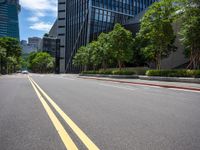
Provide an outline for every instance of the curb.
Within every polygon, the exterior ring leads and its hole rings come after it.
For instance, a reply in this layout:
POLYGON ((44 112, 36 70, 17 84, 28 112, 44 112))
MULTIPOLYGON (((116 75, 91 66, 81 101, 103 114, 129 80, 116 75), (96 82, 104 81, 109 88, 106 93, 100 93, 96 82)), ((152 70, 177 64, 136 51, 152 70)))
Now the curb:
POLYGON ((183 87, 171 85, 155 84, 148 83, 144 83, 132 82, 119 80, 105 79, 98 78, 92 77, 81 77, 83 76, 79 77, 79 78, 86 79, 97 80, 102 81, 106 81, 121 83, 136 85, 141 85, 148 86, 159 87, 166 88, 171 89, 169 88, 184 90, 196 91, 200 92, 200 88, 187 87, 183 87))
POLYGON ((139 79, 144 80, 150 80, 159 81, 174 82, 178 82, 191 83, 195 83, 200 84, 200 78, 191 78, 177 77, 165 77, 151 76, 139 76, 139 79))

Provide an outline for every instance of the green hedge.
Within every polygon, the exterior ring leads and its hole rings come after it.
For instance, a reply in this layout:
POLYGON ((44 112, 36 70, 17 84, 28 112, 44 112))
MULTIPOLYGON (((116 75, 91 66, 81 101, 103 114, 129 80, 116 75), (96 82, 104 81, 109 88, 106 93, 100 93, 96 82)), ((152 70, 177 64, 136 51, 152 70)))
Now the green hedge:
POLYGON ((121 70, 114 68, 110 68, 105 70, 101 69, 97 71, 85 71, 80 74, 95 74, 110 75, 145 75, 145 74, 148 69, 149 68, 140 67, 136 67, 134 68, 124 68, 121 70))
POLYGON ((85 71, 81 73, 84 74, 95 74, 110 75, 135 75, 136 74, 135 71, 125 70, 106 70, 102 71, 104 70, 100 70, 98 71, 85 71))
POLYGON ((192 77, 199 78, 200 76, 200 70, 148 70, 146 73, 147 76, 154 76, 169 77, 192 77))

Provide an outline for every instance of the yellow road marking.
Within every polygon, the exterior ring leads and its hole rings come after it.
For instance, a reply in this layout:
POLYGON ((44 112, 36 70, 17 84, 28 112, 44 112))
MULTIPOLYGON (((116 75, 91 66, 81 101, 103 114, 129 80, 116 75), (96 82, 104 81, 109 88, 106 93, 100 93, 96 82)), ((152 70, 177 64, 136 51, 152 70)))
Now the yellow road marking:
POLYGON ((49 102, 55 109, 65 121, 71 128, 74 132, 80 139, 85 145, 89 150, 100 150, 89 138, 75 123, 71 120, 69 116, 67 116, 59 106, 44 92, 34 80, 30 78, 30 79, 36 86, 40 91, 46 98, 49 102))
POLYGON ((28 77, 36 93, 44 108, 52 122, 57 131, 63 142, 67 150, 78 150, 78 149, 66 131, 58 119, 49 106, 42 96, 39 92, 34 84, 30 78, 31 77, 28 77))

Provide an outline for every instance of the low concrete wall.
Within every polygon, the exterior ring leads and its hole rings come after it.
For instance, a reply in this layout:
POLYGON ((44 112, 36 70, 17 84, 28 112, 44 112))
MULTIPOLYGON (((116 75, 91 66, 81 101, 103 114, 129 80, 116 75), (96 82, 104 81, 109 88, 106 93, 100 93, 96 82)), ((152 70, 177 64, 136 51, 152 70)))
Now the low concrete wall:
POLYGON ((79 76, 95 77, 110 78, 126 79, 138 79, 139 78, 138 75, 109 75, 95 74, 80 74, 79 76))
POLYGON ((200 85, 200 78, 191 78, 177 77, 164 77, 150 76, 152 77, 148 76, 139 76, 139 79, 144 80, 152 80, 159 81, 174 82, 178 82, 193 83, 199 83, 200 85))
POLYGON ((146 76, 130 75, 109 75, 93 74, 80 74, 79 76, 85 77, 89 77, 104 78, 122 79, 136 79, 145 80, 149 80, 170 82, 178 82, 191 83, 195 83, 200 84, 200 78, 193 78, 177 77, 166 77, 150 76, 146 76))

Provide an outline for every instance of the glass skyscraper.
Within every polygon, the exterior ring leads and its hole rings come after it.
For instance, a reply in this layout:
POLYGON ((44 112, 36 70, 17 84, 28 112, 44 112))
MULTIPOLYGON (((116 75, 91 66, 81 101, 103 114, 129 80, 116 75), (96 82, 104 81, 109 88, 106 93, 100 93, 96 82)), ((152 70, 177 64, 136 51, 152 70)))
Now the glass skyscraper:
POLYGON ((136 15, 145 9, 153 3, 154 2, 159 0, 134 0, 134 14, 136 15))
POLYGON ((98 35, 102 32, 108 32, 113 29, 115 23, 119 23, 123 24, 136 15, 156 0, 59 0, 58 21, 58 31, 66 31, 64 32, 60 32, 57 36, 61 39, 65 39, 65 43, 61 45, 61 49, 62 47, 66 51, 61 53, 65 55, 60 57, 65 59, 65 72, 73 72, 80 69, 73 66, 72 63, 73 58, 77 51, 81 46, 85 45, 91 41, 96 39, 98 35), (64 26, 63 22, 67 23, 64 26), (63 7, 65 4, 65 8, 63 7))
POLYGON ((19 0, 0 0, 0 37, 4 37, 6 36, 15 38, 19 39, 19 27, 18 18, 18 14, 20 10, 19 0))
POLYGON ((66 38, 66 54, 65 58, 66 62, 66 71, 74 71, 78 69, 78 68, 73 67, 72 62, 72 60, 76 52, 80 46, 85 45, 91 41, 97 38, 98 35, 102 32, 106 32, 111 31, 115 23, 120 23, 122 24, 126 22, 126 21, 134 16, 134 9, 133 0, 69 0, 67 1, 66 2, 66 38))

